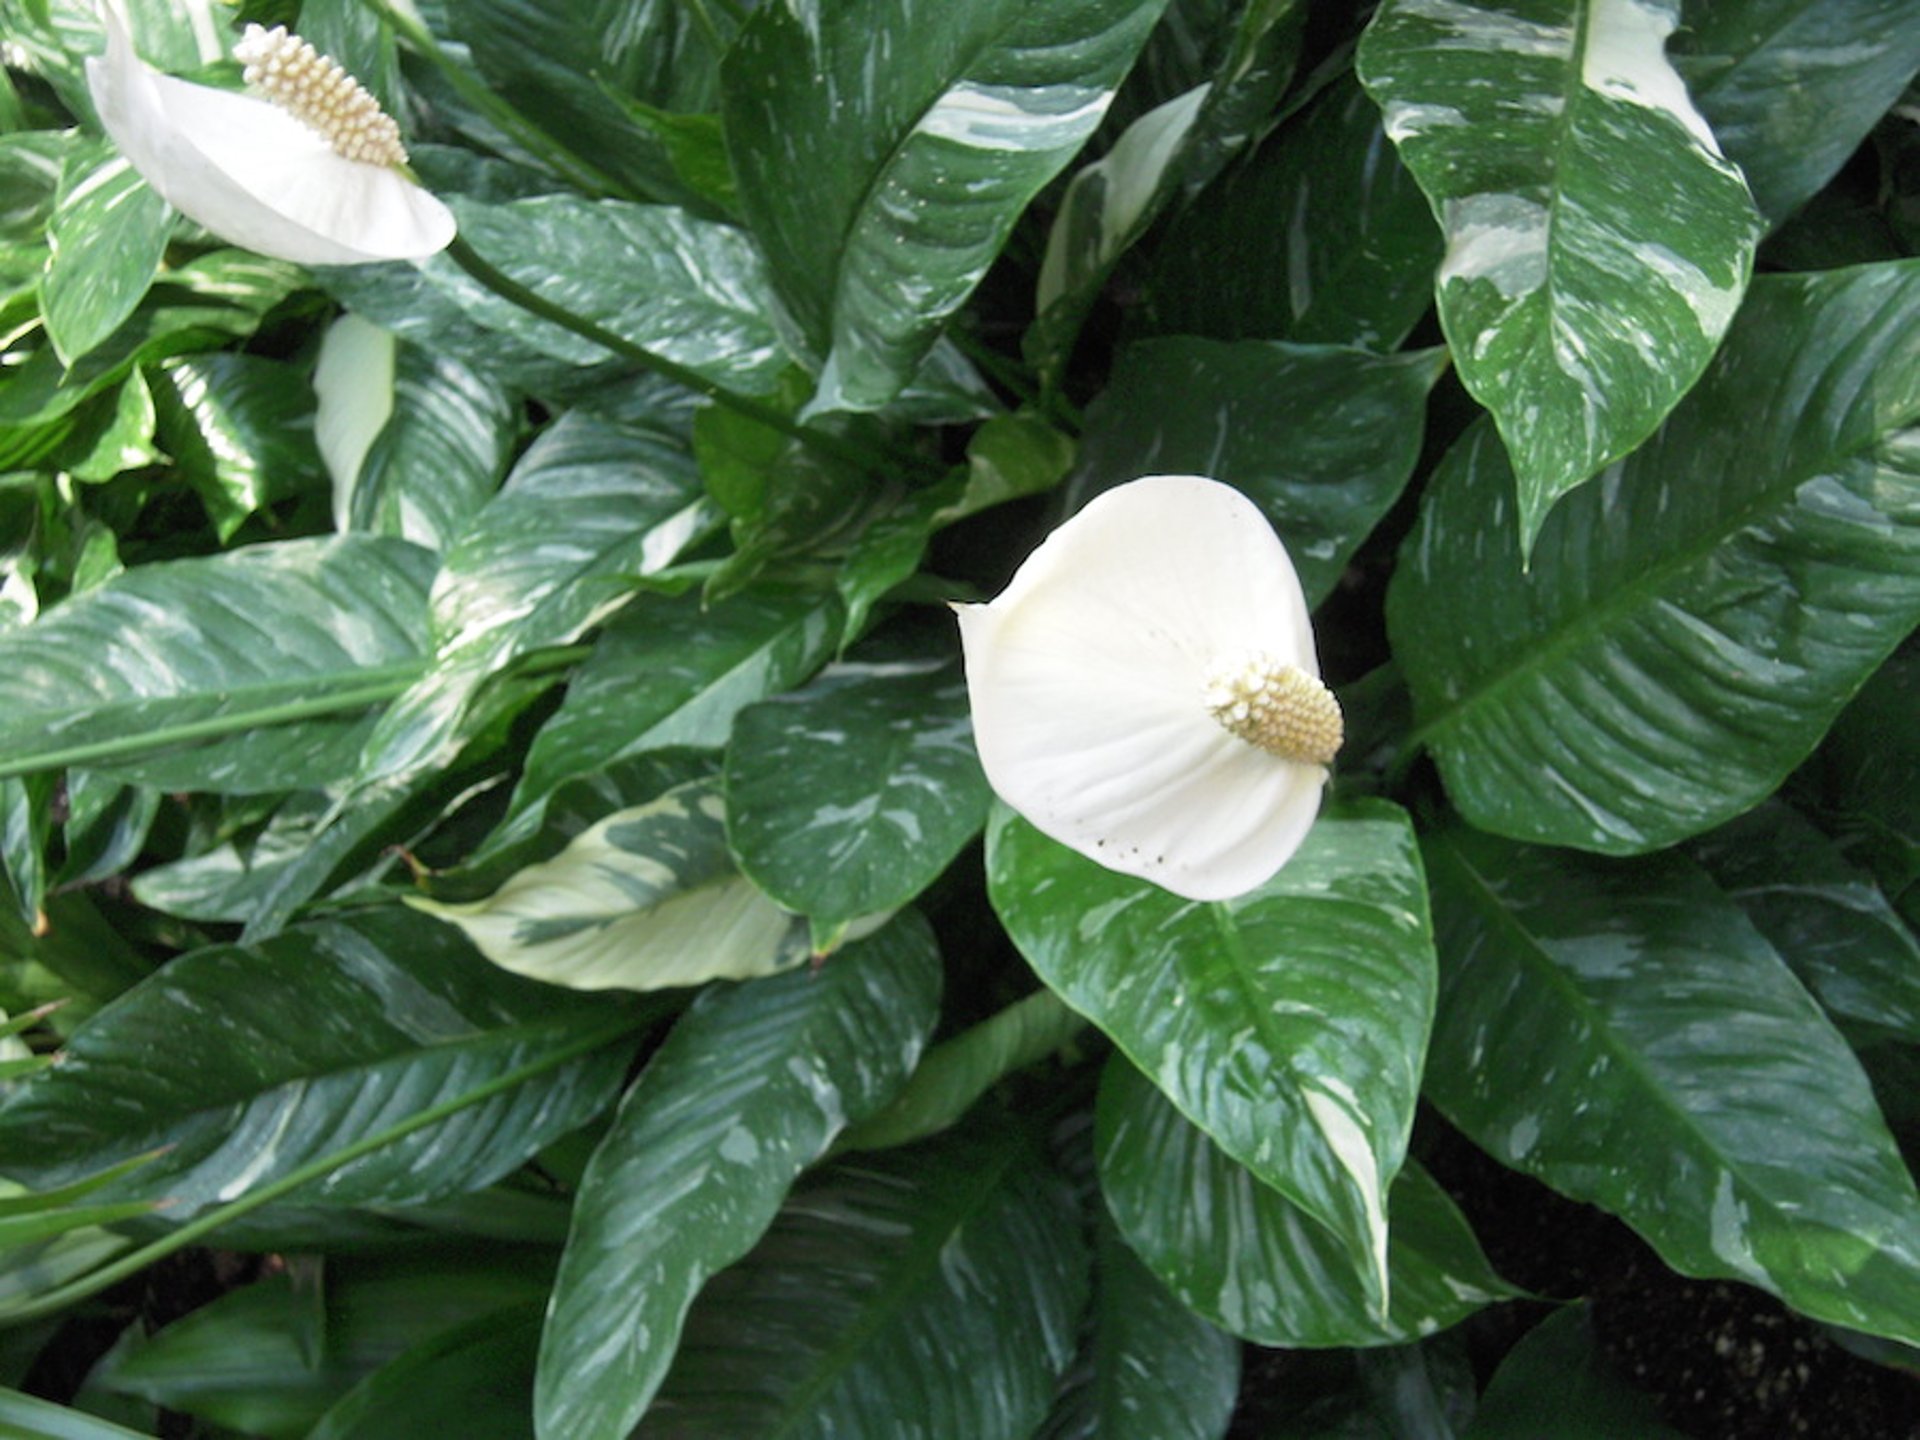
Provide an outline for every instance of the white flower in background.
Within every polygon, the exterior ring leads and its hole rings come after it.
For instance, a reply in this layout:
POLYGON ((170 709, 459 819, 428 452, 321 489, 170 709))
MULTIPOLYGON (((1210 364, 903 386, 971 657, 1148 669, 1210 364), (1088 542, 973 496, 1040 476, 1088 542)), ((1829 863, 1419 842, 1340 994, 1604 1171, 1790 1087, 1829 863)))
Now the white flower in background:
POLYGON ((992 604, 958 606, 977 746, 987 776, 997 794, 1038 829, 1110 869, 1144 878, 1195 901, 1231 898, 1266 882, 1299 847, 1317 814, 1330 763, 1344 736, 1340 707, 1321 681, 1307 607, 1291 560, 1258 507, 1229 486, 1198 476, 1152 476, 1104 492, 1047 538, 992 604))
POLYGON ((249 26, 235 51, 248 83, 266 99, 193 84, 161 74, 140 60, 115 9, 102 7, 108 48, 85 66, 91 95, 107 133, 148 183, 177 209, 229 243, 298 263, 316 265, 422 258, 444 249, 456 231, 448 208, 402 172, 407 159, 396 124, 344 70, 283 29, 249 26))

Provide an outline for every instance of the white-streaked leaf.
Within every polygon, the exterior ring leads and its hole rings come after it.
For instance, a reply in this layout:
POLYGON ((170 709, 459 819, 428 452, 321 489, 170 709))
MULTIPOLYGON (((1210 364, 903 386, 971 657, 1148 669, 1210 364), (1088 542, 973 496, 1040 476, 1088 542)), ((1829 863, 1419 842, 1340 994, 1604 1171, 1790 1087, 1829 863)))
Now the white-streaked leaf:
POLYGON ((707 989, 681 1019, 627 1096, 581 1181, 542 1346, 536 1408, 539 1431, 560 1440, 624 1440, 668 1370, 688 1306, 712 1274, 743 1256, 763 1234, 800 1171, 821 1157, 839 1129, 864 1118, 900 1087, 938 1014, 939 952, 925 922, 910 913, 838 951, 819 969, 707 989))
POLYGON ((452 904, 410 896, 408 904, 459 927, 489 960, 518 974, 572 988, 645 990, 767 975, 802 962, 811 954, 806 923, 777 906, 735 869, 726 844, 724 806, 717 781, 695 781, 676 787, 654 802, 616 813, 582 833, 558 856, 522 870, 485 901, 452 904))
POLYGON ((1432 204, 1448 243, 1436 282, 1440 314, 1463 383, 1494 415, 1514 462, 1523 553, 1556 500, 1638 445, 1651 433, 1709 362, 1744 293, 1761 224, 1740 174, 1724 157, 1663 51, 1679 14, 1679 0, 1385 0, 1360 46, 1360 74, 1386 113, 1386 128, 1432 204))
POLYGON ((1529 565, 1513 515, 1507 460, 1488 426, 1472 428, 1439 466, 1387 597, 1388 632, 1449 795, 1473 825, 1517 838, 1619 854, 1652 850, 1721 824, 1767 796, 1812 749, 1845 703, 1920 620, 1920 378, 1920 260, 1760 279, 1712 368, 1650 443, 1559 507, 1538 536, 1529 565))

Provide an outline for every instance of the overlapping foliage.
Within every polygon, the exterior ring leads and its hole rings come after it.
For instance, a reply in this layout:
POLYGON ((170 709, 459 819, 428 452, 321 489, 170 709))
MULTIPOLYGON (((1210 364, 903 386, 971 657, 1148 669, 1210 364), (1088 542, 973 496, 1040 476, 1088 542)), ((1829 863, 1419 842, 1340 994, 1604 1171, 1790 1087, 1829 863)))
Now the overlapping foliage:
MULTIPOLYGON (((149 62, 226 85, 234 19, 295 20, 401 117, 418 174, 459 216, 460 247, 431 261, 309 270, 237 250, 174 215, 98 134, 82 69, 101 27, 85 0, 0 0, 0 1011, 0 1430, 111 1436, 169 1409, 241 1434, 627 1436, 1221 1437, 1235 1412, 1243 1341, 1440 1363, 1446 1331, 1515 1296, 1422 1156, 1440 1131, 1631 1226, 1676 1272, 1746 1283, 1839 1330, 1920 1346, 1920 1202, 1908 1163, 1920 998, 1920 152, 1920 5, 1911 0, 1385 0, 1375 9, 1297 0, 420 1, 141 1, 129 19, 149 62), (950 601, 990 596, 1047 531, 1093 493, 1147 473, 1206 473, 1260 504, 1295 557, 1350 737, 1307 846, 1262 889, 1203 905, 1097 867, 993 803, 975 757, 950 601), (192 1243, 276 1256, 264 1277, 92 1355, 71 1409, 17 1391, 103 1288, 192 1243)), ((1655 1434, 1573 1315, 1515 1348, 1465 1434, 1531 1436, 1567 1387, 1655 1434)), ((1379 1388, 1322 1395, 1289 1436, 1363 1424, 1379 1388)))

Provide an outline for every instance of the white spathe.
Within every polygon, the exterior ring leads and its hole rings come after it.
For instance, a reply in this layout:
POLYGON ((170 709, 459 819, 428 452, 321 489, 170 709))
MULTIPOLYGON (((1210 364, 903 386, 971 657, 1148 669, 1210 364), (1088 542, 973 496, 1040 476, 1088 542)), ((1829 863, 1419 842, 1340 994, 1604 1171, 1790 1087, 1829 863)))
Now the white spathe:
POLYGON ((1230 733, 1209 707, 1209 682, 1222 667, 1254 654, 1320 677, 1306 602, 1292 563, 1260 509, 1232 487, 1200 476, 1149 476, 1106 491, 1049 536, 991 604, 957 606, 978 752, 994 792, 1039 830, 1109 869, 1143 878, 1191 900, 1224 900, 1258 887, 1298 850, 1317 814, 1328 773, 1324 766, 1278 756, 1230 733))
POLYGON ((87 79, 93 100, 106 132, 151 186, 174 207, 227 242, 298 264, 327 265, 424 258, 445 248, 455 234, 454 216, 439 200, 394 168, 344 158, 320 133, 266 100, 185 82, 162 74, 139 59, 119 17, 110 5, 101 7, 107 41, 105 55, 87 60, 87 79))

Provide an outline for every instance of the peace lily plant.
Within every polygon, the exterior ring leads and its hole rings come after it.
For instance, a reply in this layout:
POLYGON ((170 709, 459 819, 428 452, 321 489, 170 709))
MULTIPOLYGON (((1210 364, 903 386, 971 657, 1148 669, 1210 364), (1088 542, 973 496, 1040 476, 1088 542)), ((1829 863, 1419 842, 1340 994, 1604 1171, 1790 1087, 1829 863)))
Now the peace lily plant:
POLYGON ((1147 879, 1190 900, 1230 899, 1265 882, 1296 852, 1313 823, 1344 728, 1339 704, 1322 683, 1308 611, 1294 564, 1260 510, 1237 490, 1203 476, 1147 476, 1102 493, 1046 539, 992 604, 957 606, 979 757, 996 794, 1044 833, 1112 870, 1147 879))
POLYGON ((446 249, 457 229, 450 209, 411 178, 397 124, 356 80, 283 27, 248 26, 233 52, 255 94, 239 94, 166 76, 140 60, 119 14, 110 4, 101 8, 107 42, 105 54, 86 63, 89 88, 103 127, 147 182, 174 207, 228 242, 300 264, 333 265, 422 258, 446 249))
POLYGON ((0 0, 0 1433, 395 1434, 631 1435, 1177 1439, 1371 1432, 1518 1440, 1565 1432, 1570 1386, 1619 1434, 1905 1434, 1920 1311, 1920 382, 1920 0, 1784 5, 1767 0, 758 0, 0 0))

